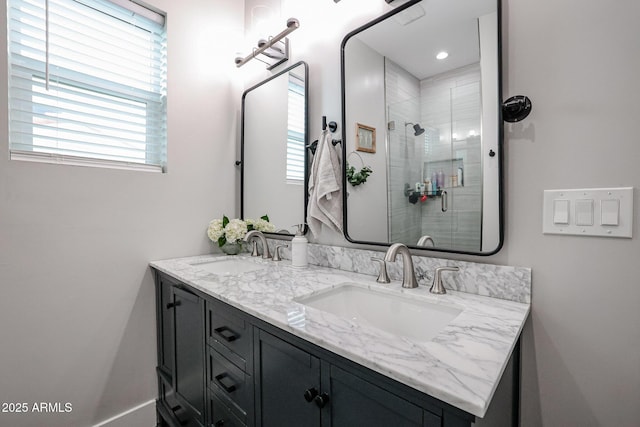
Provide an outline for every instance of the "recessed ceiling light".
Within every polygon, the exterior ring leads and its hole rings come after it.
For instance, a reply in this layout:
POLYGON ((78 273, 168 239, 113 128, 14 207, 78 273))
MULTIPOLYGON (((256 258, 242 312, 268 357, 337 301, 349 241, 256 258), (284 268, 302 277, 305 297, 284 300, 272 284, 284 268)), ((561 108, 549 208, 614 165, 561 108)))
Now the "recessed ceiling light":
POLYGON ((444 51, 440 51, 436 56, 437 59, 442 60, 448 57, 449 56, 448 52, 444 51))

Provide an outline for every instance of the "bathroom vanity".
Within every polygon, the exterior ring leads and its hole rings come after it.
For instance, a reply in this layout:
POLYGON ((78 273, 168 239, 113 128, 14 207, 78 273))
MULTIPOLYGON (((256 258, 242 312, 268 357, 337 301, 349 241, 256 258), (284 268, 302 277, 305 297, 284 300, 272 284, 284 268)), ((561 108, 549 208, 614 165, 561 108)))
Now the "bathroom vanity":
POLYGON ((518 402, 519 334, 529 312, 529 304, 453 291, 441 296, 429 295, 427 285, 414 289, 401 289, 399 281, 384 285, 376 284, 374 276, 315 266, 297 270, 287 261, 275 262, 249 257, 203 256, 153 262, 156 282, 158 334, 158 419, 161 426, 429 426, 512 425, 518 402), (430 338, 418 336, 422 331, 409 323, 395 332, 390 325, 375 325, 363 318, 349 316, 332 309, 353 290, 400 307, 402 312, 411 312, 410 305, 434 307, 450 317, 430 332, 430 338))

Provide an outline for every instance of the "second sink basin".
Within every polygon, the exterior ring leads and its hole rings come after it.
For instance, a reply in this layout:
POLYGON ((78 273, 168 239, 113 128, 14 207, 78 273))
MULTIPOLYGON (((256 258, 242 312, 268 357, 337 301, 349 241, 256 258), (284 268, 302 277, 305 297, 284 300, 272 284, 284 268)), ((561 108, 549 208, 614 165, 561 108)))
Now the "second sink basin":
POLYGON ((403 336, 420 341, 429 341, 434 337, 456 317, 463 311, 459 308, 377 291, 347 283, 321 294, 295 299, 301 304, 340 316, 359 324, 372 326, 396 335, 403 336))
POLYGON ((224 276, 233 275, 237 275, 266 268, 267 267, 241 258, 223 258, 223 259, 202 263, 192 264, 194 266, 212 273, 224 276))

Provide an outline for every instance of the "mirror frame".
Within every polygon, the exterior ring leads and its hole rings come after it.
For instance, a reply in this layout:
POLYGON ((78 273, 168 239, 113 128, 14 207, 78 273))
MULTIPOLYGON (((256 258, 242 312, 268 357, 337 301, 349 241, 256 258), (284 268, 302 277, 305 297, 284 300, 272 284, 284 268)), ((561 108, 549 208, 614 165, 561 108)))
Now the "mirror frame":
MULTIPOLYGON (((502 6, 501 0, 495 0, 497 8, 497 33, 498 41, 497 45, 498 93, 497 98, 499 102, 498 111, 498 139, 497 143, 498 181, 498 225, 499 241, 497 246, 494 250, 487 252, 478 252, 455 250, 456 249, 426 247, 411 245, 406 245, 413 250, 483 256, 493 255, 500 251, 504 243, 504 193, 503 174, 504 128, 502 112, 502 6)), ((346 121, 346 93, 345 86, 346 82, 345 69, 345 44, 353 37, 365 30, 421 2, 423 0, 411 0, 348 33, 343 39, 341 46, 341 82, 342 132, 342 143, 343 175, 342 180, 343 190, 343 222, 344 236, 350 243, 388 247, 393 243, 358 240, 354 239, 348 234, 347 193, 346 164, 345 160, 347 155, 346 144, 348 136, 344 125, 346 121)))
MULTIPOLYGON (((306 235, 308 227, 306 223, 308 198, 308 190, 307 192, 309 177, 308 167, 309 157, 308 151, 309 141, 309 81, 309 66, 305 61, 300 61, 267 78, 244 91, 242 96, 241 113, 241 118, 240 171, 241 175, 240 188, 240 218, 244 220, 244 207, 245 203, 244 199, 245 177, 245 110, 246 96, 252 91, 283 75, 288 73, 301 65, 304 67, 305 87, 304 91, 305 97, 305 111, 304 115, 305 123, 304 146, 304 163, 305 167, 304 180, 304 202, 302 223, 304 223, 304 232, 306 235)), ((288 233, 264 232, 264 234, 270 238, 292 238, 295 233, 288 233)))

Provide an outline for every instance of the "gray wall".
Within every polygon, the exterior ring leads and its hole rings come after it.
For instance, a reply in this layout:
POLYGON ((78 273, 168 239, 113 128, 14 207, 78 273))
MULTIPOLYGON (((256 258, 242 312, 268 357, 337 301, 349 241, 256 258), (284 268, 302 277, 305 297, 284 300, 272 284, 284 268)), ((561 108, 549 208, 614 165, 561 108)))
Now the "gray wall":
POLYGON ((640 105, 636 100, 640 97, 640 45, 639 41, 640 3, 635 0, 621 0, 610 2, 569 0, 533 2, 519 0, 505 2, 504 19, 504 95, 527 94, 533 101, 533 113, 522 124, 506 126, 506 191, 507 209, 506 246, 492 261, 532 267, 533 273, 533 312, 524 334, 523 359, 523 426, 635 426, 640 418, 640 238, 639 232, 640 144, 637 130, 640 105), (618 186, 635 186, 634 239, 564 237, 541 234, 543 189, 618 186))
MULTIPOLYGON (((0 402, 71 402, 73 411, 65 414, 0 414, 0 426, 90 426, 154 399, 157 394, 155 372, 156 359, 154 289, 148 265, 149 260, 198 254, 213 251, 205 233, 208 221, 225 213, 234 215, 236 207, 235 186, 236 129, 242 85, 233 62, 235 42, 242 34, 244 4, 235 0, 151 0, 151 4, 168 13, 168 174, 163 174, 9 161, 7 142, 7 84, 0 85, 0 333, 0 402)), ((6 46, 6 1, 0 4, 0 46, 6 46)), ((145 411, 144 420, 123 423, 130 427, 155 425, 154 411, 145 411)), ((7 82, 6 53, 0 56, 0 81, 7 82)))

